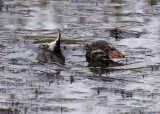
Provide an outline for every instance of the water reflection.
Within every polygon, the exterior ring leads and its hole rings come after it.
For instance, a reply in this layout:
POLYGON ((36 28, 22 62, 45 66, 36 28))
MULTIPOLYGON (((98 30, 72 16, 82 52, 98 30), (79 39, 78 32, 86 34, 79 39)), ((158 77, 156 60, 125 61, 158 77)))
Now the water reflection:
MULTIPOLYGON (((141 109, 149 113, 153 113, 152 110, 159 112, 159 102, 160 98, 159 81, 159 68, 154 65, 159 65, 159 29, 159 0, 75 0, 3 0, 4 5, 0 4, 0 25, 1 29, 0 52, 0 70, 1 86, 0 105, 1 107, 13 109, 17 108, 22 113, 41 113, 48 114, 52 113, 81 114, 89 114, 87 113, 97 114, 97 111, 84 110, 88 107, 94 109, 101 107, 98 113, 100 114, 111 113, 138 113, 137 109, 141 111, 141 109), (36 57, 36 52, 32 50, 31 45, 25 46, 25 44, 19 42, 24 39, 31 43, 32 42, 42 40, 53 40, 53 28, 60 28, 62 31, 62 39, 66 41, 65 47, 72 47, 74 48, 63 50, 66 58, 66 65, 71 66, 72 69, 61 71, 59 76, 53 73, 58 68, 53 65, 46 64, 44 65, 37 64, 36 57), (68 39, 80 40, 82 44, 98 40, 105 40, 114 44, 119 50, 125 54, 129 64, 123 66, 123 64, 111 61, 107 63, 98 64, 94 62, 87 63, 84 56, 84 52, 79 47, 75 49, 78 44, 77 42, 68 42, 68 39), (126 37, 116 41, 114 40, 115 34, 111 37, 110 31, 117 27, 122 31, 118 35, 121 37, 126 37), (105 87, 106 92, 98 88, 98 92, 92 91, 92 88, 96 88, 99 87, 105 87), (17 96, 13 99, 16 103, 12 103, 10 97, 11 93, 17 96), (117 72, 114 67, 122 66, 118 69, 124 68, 126 70, 120 70, 117 72), (13 31, 20 40, 14 39, 13 31), (39 75, 38 70, 44 71, 45 72, 39 75), (75 72, 79 72, 83 74, 83 76, 75 73, 75 72), (110 73, 110 75, 104 76, 104 74, 110 73), (131 34, 133 33, 137 33, 141 35, 131 34), (143 32, 148 34, 140 34, 143 32), (151 64, 153 67, 149 68, 151 64), (90 78, 86 76, 91 76, 90 78)), ((35 48, 38 45, 32 44, 35 48)))
POLYGON ((62 12, 56 9, 61 6, 58 4, 53 4, 53 2, 46 1, 40 0, 42 1, 32 1, 32 4, 31 4, 27 1, 20 1, 11 3, 6 1, 4 2, 1 0, 0 3, 0 11, 3 12, 2 16, 6 15, 5 16, 5 20, 1 20, 1 25, 3 25, 3 28, 9 28, 14 30, 21 29, 41 29, 41 28, 46 29, 54 29, 60 27, 63 22, 62 16, 57 15, 62 12))
POLYGON ((111 60, 110 61, 106 61, 99 63, 98 63, 95 61, 87 61, 89 62, 88 66, 90 69, 90 71, 97 75, 102 76, 102 74, 110 74, 108 73, 116 71, 116 69, 110 67, 123 66, 123 64, 121 63, 115 62, 111 60))

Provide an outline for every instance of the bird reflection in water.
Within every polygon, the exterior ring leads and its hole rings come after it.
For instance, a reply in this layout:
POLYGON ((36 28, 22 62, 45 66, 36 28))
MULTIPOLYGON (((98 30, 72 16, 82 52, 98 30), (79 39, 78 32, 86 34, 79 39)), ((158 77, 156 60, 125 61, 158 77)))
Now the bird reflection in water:
POLYGON ((113 72, 118 70, 111 67, 122 66, 124 65, 121 63, 115 62, 111 60, 104 60, 103 62, 89 61, 88 62, 88 67, 90 68, 91 72, 92 72, 96 75, 100 76, 104 74, 110 74, 110 72, 113 72))

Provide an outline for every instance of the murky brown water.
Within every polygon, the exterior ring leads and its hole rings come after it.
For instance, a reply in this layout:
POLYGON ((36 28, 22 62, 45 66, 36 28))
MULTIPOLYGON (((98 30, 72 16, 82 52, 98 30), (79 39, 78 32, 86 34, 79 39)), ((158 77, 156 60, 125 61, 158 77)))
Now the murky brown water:
POLYGON ((160 96, 160 85, 159 87, 160 79, 160 65, 160 38, 160 2, 155 0, 85 0, 15 0, 4 0, 3 4, 0 0, 0 29, 0 108, 1 106, 0 113, 35 114, 91 114, 144 114, 160 113, 160 96), (94 67, 90 66, 86 61, 85 56, 85 51, 84 47, 86 43, 102 39, 100 40, 105 40, 115 45, 120 51, 126 55, 125 59, 116 59, 113 61, 124 64, 124 66, 111 67, 116 65, 112 63, 109 68, 94 67), (66 59, 66 65, 69 69, 62 68, 58 66, 49 64, 39 64, 36 59, 36 48, 39 43, 49 41, 58 36, 56 28, 59 28, 62 32, 62 49, 66 59), (133 34, 128 35, 124 34, 121 35, 126 37, 124 39, 116 40, 111 36, 109 31, 116 27, 124 31, 139 33, 141 37, 135 38, 133 34), (59 75, 55 75, 58 69, 61 71, 59 75))

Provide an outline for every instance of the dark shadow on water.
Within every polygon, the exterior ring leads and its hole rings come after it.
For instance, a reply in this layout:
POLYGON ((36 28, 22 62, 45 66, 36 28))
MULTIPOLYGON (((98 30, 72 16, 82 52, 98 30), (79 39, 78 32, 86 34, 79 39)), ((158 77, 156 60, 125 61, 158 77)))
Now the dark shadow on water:
POLYGON ((114 72, 122 71, 124 69, 118 69, 113 67, 115 67, 127 65, 119 62, 117 62, 110 60, 104 60, 100 62, 96 61, 86 61, 88 62, 88 66, 91 72, 93 72, 94 75, 87 76, 87 78, 92 80, 105 81, 103 82, 108 81, 106 82, 118 81, 123 83, 124 82, 139 83, 144 83, 142 82, 131 80, 126 79, 122 78, 111 77, 108 75, 114 72), (106 74, 106 76, 103 76, 101 75, 106 74))
POLYGON ((107 60, 105 61, 100 62, 94 61, 88 61, 89 65, 88 63, 88 67, 90 67, 91 72, 92 72, 96 75, 101 76, 103 74, 110 74, 108 73, 113 72, 117 70, 113 68, 110 69, 110 67, 123 66, 123 64, 121 63, 115 62, 111 60, 107 60))

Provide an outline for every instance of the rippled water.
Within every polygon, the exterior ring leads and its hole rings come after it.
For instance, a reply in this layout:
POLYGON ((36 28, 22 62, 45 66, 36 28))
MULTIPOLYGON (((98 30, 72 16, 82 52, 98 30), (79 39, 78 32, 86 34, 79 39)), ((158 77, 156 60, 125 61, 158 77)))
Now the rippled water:
POLYGON ((160 113, 160 96, 159 98, 160 92, 159 86, 160 80, 159 76, 160 64, 160 38, 160 2, 157 0, 89 0, 31 0, 3 0, 3 2, 0 1, 0 73, 0 108, 1 106, 0 113, 33 114, 62 114, 122 114, 126 113, 127 114, 160 113), (85 53, 85 44, 101 39, 101 40, 105 40, 115 45, 122 53, 126 55, 126 58, 122 59, 115 59, 114 61, 125 65, 113 67, 116 64, 112 64, 105 68, 97 67, 92 67, 86 62, 85 53), (39 64, 36 59, 36 50, 39 43, 46 42, 53 40, 58 36, 57 29, 58 27, 62 32, 62 49, 66 59, 66 66, 68 69, 51 64, 39 64), (131 34, 123 39, 117 40, 110 36, 110 30, 114 29, 115 27, 128 32, 132 31, 140 34, 139 39, 131 35, 131 34), (57 74, 57 70, 60 70, 60 74, 57 74))

